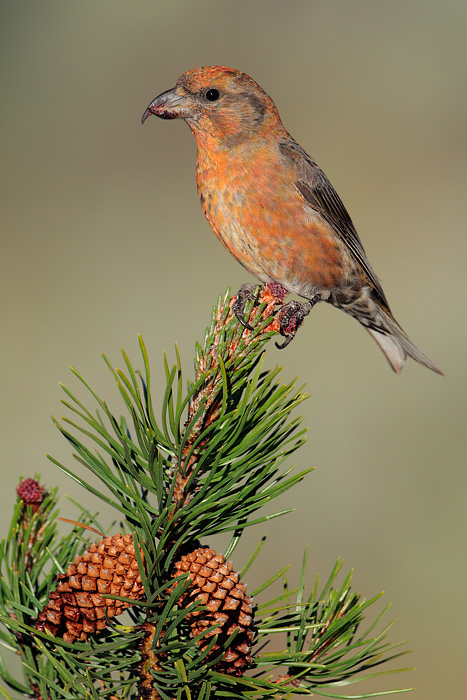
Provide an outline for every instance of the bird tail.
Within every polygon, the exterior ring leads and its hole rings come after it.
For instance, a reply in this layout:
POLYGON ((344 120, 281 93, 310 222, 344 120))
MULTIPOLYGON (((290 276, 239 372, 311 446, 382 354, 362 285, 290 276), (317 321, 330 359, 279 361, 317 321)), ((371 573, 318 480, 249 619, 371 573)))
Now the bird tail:
POLYGON ((368 318, 362 319, 357 316, 358 319, 377 343, 383 352, 392 368, 396 373, 400 373, 408 356, 429 369, 439 374, 444 376, 443 372, 423 353, 414 344, 395 320, 390 312, 382 308, 378 305, 375 305, 376 314, 371 314, 373 315, 371 326, 368 325, 368 318))

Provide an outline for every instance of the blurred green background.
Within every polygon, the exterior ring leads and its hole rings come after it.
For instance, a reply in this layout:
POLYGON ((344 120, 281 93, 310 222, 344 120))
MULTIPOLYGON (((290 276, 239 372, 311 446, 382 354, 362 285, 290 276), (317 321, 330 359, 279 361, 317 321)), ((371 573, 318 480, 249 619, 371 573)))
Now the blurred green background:
MULTIPOLYGON (((310 441, 295 457, 299 467, 317 466, 304 486, 283 498, 280 507, 295 506, 295 513, 251 531, 233 559, 239 569, 264 531, 270 536, 261 558, 247 576, 250 588, 289 562, 294 582, 305 544, 310 544, 309 575, 327 575, 338 555, 355 569, 355 587, 368 597, 383 589, 397 622, 390 635, 394 641, 409 639, 414 653, 401 662, 417 670, 372 686, 381 689, 415 684, 414 699, 460 698, 465 692, 466 473, 465 324, 466 237, 467 3, 430 0, 213 1, 27 0, 1 3, 2 122, 1 359, 0 363, 2 455, 1 533, 7 530, 19 476, 42 472, 42 481, 102 511, 101 507, 62 475, 44 456, 47 452, 73 466, 70 450, 53 426, 49 414, 61 415, 59 381, 81 391, 66 366, 75 365, 117 412, 120 404, 99 353, 104 352, 118 365, 122 345, 137 363, 137 332, 143 333, 162 392, 162 350, 174 358, 173 343, 178 340, 187 378, 191 373, 194 339, 201 339, 218 293, 252 280, 215 239, 199 208, 194 179, 195 142, 184 123, 149 120, 142 128, 139 120, 148 103, 186 70, 204 64, 226 64, 250 73, 275 100, 287 129, 322 166, 345 201, 396 315, 413 340, 447 373, 444 379, 409 361, 400 378, 392 373, 378 348, 356 322, 324 304, 317 307, 287 351, 267 350, 269 367, 281 362, 286 381, 298 375, 312 395, 303 408, 310 441)), ((63 502, 63 514, 73 517, 74 510, 63 502)))

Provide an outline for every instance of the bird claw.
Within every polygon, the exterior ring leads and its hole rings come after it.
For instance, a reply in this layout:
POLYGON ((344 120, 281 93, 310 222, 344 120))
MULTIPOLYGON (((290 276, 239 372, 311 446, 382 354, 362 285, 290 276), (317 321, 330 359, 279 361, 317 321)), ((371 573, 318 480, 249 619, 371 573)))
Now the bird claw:
POLYGON ((236 299, 232 306, 232 310, 243 327, 251 331, 254 329, 246 320, 245 315, 245 304, 249 301, 257 302, 257 297, 255 293, 257 286, 250 284, 243 284, 237 294, 236 299))
POLYGON ((295 336, 298 329, 302 323, 304 318, 309 314, 316 302, 321 300, 321 296, 318 294, 311 299, 305 302, 300 302, 294 300, 285 305, 280 316, 280 332, 285 338, 284 342, 280 344, 276 342, 275 344, 278 349, 283 349, 291 343, 295 336))
POLYGON ((284 341, 281 345, 277 342, 275 342, 275 345, 277 349, 283 349, 287 347, 292 341, 294 339, 296 331, 294 333, 287 336, 286 336, 284 341))

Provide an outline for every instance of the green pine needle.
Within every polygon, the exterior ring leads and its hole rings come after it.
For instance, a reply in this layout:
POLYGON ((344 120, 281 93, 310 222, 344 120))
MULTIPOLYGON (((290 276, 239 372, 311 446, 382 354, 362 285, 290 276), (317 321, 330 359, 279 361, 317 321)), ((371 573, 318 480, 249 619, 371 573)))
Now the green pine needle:
MULTIPOLYGON (((108 598, 129 602, 130 625, 114 620, 99 634, 72 644, 34 627, 37 616, 55 587, 56 573, 62 573, 95 537, 85 526, 107 533, 95 516, 74 500, 79 522, 62 535, 57 528, 58 505, 56 489, 48 492, 36 513, 17 500, 8 535, 0 545, 0 644, 21 656, 23 679, 18 681, 0 659, 0 676, 7 687, 24 698, 32 695, 41 700, 137 700, 140 696, 141 650, 149 628, 153 632, 151 653, 157 661, 148 671, 154 700, 282 699, 314 694, 346 698, 374 697, 388 693, 339 695, 344 686, 403 670, 375 671, 383 663, 405 654, 386 639, 391 623, 378 630, 388 606, 364 625, 380 595, 366 600, 352 590, 351 572, 337 583, 342 561, 337 562, 321 590, 317 576, 310 593, 306 587, 307 552, 304 556, 297 588, 291 591, 285 576, 288 565, 254 590, 256 638, 253 649, 254 666, 247 676, 235 677, 217 672, 216 665, 239 634, 238 627, 222 637, 207 629, 196 639, 191 638, 190 617, 205 612, 198 600, 183 607, 179 598, 192 585, 186 573, 173 579, 174 563, 214 535, 231 532, 231 540, 224 554, 230 558, 246 529, 291 511, 287 508, 265 515, 263 507, 301 482, 312 468, 296 471, 285 463, 306 439, 296 411, 307 395, 292 382, 283 384, 279 368, 266 369, 265 346, 274 334, 271 324, 277 311, 274 300, 261 290, 258 304, 247 303, 246 315, 254 331, 245 331, 232 312, 229 290, 218 299, 202 344, 195 344, 194 380, 185 385, 177 346, 173 365, 164 354, 162 371, 166 384, 159 410, 153 398, 149 354, 140 336, 140 369, 122 350, 123 369, 115 368, 105 355, 104 362, 118 390, 121 404, 115 411, 75 369, 70 369, 85 399, 62 384, 66 417, 53 421, 73 449, 74 467, 50 459, 61 471, 113 509, 122 530, 132 534, 145 596, 142 601, 109 594, 108 598), (285 640, 283 652, 266 652, 273 634, 285 640), (265 592, 282 580, 284 591, 265 601, 265 592)), ((265 541, 264 536, 241 570, 242 579, 257 562, 265 541)), ((14 698, 5 687, 0 694, 9 700, 14 698)))

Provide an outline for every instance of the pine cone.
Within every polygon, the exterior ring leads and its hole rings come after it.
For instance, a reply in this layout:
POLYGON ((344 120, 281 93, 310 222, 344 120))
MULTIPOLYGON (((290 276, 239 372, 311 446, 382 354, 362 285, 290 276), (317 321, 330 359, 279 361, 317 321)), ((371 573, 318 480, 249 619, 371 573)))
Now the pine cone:
POLYGON ((97 633, 106 627, 108 619, 120 614, 131 604, 111 599, 105 599, 106 594, 119 595, 137 600, 143 597, 144 591, 138 567, 132 535, 115 534, 91 545, 82 556, 77 556, 74 563, 69 565, 66 573, 57 575, 58 586, 55 591, 49 595, 49 601, 37 618, 36 628, 42 631, 48 630, 56 636, 62 637, 66 642, 85 641, 88 634, 97 633))
POLYGON ((196 600, 208 610, 196 611, 188 615, 187 619, 190 623, 193 637, 197 637, 215 624, 217 626, 197 641, 201 651, 207 647, 212 636, 218 635, 217 641, 207 659, 218 654, 222 645, 236 629, 238 632, 220 660, 215 666, 215 670, 232 675, 239 676, 252 664, 251 649, 254 638, 252 600, 246 593, 246 587, 239 579, 239 574, 233 571, 232 563, 225 561, 224 556, 208 548, 201 548, 183 557, 175 565, 174 577, 187 572, 193 584, 179 599, 179 605, 186 607, 196 600))
POLYGON ((45 490, 36 479, 31 478, 27 478, 22 480, 16 490, 18 497, 22 500, 24 507, 31 506, 34 513, 38 510, 39 506, 43 502, 45 494, 45 490))

